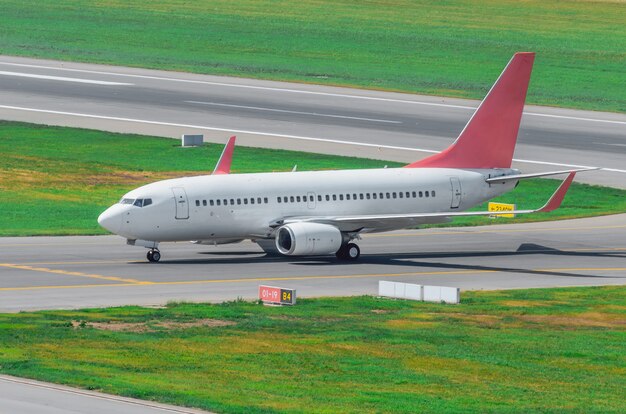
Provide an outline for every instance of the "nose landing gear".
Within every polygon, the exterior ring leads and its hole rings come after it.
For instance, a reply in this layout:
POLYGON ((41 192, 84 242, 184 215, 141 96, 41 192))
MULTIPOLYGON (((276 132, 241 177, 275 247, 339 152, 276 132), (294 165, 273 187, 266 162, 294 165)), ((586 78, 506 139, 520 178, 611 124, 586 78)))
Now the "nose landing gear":
POLYGON ((160 251, 157 249, 150 249, 147 254, 147 258, 149 262, 155 263, 160 261, 161 257, 160 251))

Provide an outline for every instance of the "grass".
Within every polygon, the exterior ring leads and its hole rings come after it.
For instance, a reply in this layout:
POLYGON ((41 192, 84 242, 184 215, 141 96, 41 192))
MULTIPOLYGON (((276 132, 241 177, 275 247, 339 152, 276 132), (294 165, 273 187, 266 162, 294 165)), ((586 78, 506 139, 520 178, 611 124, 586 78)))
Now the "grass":
POLYGON ((626 63, 626 6, 622 1, 498 0, 477 1, 391 0, 382 2, 355 0, 305 0, 299 1, 219 0, 190 2, 181 0, 42 0, 35 2, 4 0, 0 3, 2 22, 0 26, 0 53, 7 54, 216 74, 350 86, 482 99, 513 53, 517 51, 536 51, 538 55, 528 98, 528 103, 620 112, 626 112, 626 94, 623 84, 623 69, 626 63))
MULTIPOLYGON (((98 215, 128 191, 139 186, 156 180, 186 175, 209 173, 216 163, 223 146, 211 143, 196 149, 180 148, 179 140, 60 127, 55 127, 0 121, 0 152, 3 157, 0 169, 0 236, 60 235, 79 234, 107 234, 95 221, 98 215)), ((296 163, 299 170, 370 168, 392 167, 402 165, 394 162, 265 149, 237 147, 232 168, 234 173, 270 171, 289 171, 296 163)), ((626 208, 626 191, 582 184, 574 184, 560 209, 554 212, 526 216, 513 220, 478 217, 454 220, 453 225, 472 225, 571 218, 625 212, 626 208)), ((520 208, 532 208, 541 206, 559 183, 554 180, 537 179, 524 181, 516 190, 497 199, 506 202, 517 202, 520 208)))
POLYGON ((255 303, 233 302, 216 305, 178 303, 160 309, 133 307, 71 311, 50 311, 0 315, 0 372, 112 393, 229 413, 328 413, 435 412, 439 413, 624 412, 626 408, 623 392, 626 386, 626 286, 612 287, 519 290, 490 292, 465 292, 461 305, 443 305, 365 297, 300 300, 295 307, 264 307, 255 303))

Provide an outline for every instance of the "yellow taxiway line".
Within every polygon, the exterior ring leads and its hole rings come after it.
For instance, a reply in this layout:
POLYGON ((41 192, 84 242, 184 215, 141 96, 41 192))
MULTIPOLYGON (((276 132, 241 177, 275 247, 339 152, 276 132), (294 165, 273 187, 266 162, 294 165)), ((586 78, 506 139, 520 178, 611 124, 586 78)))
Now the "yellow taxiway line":
POLYGON ((106 280, 136 284, 149 284, 153 282, 146 282, 134 279, 130 279, 111 276, 106 276, 95 274, 90 274, 86 273, 69 271, 58 269, 53 269, 42 267, 37 267, 25 265, 12 264, 8 263, 0 263, 0 267, 16 269, 39 272, 49 273, 73 276, 86 278, 106 280))
MULTIPOLYGON (((414 276, 448 275, 498 273, 503 272, 499 270, 458 270, 456 271, 437 271, 394 273, 360 274, 346 275, 314 275, 304 276, 270 277, 227 279, 154 282, 140 281, 135 281, 131 279, 114 278, 103 276, 99 277, 106 280, 116 280, 129 283, 101 284, 79 285, 49 286, 33 286, 0 288, 0 292, 5 291, 37 290, 46 289, 65 289, 86 288, 109 287, 146 286, 173 285, 210 284, 242 283, 251 282, 284 281, 335 279, 372 278, 379 278, 383 277, 390 278, 414 276)), ((616 268, 564 268, 542 269, 528 269, 527 272, 558 272, 593 271, 626 271, 626 267, 616 268)), ((79 273, 77 272, 64 272, 63 274, 79 273)), ((88 277, 100 276, 83 274, 88 277)), ((53 273, 59 273, 54 270, 53 273)))

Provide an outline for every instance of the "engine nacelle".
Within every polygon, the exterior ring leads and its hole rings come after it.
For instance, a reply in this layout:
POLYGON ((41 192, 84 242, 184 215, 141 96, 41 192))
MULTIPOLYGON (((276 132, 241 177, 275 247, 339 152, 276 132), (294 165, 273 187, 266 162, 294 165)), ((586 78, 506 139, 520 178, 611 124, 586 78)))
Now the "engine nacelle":
POLYGON ((290 256, 305 255, 316 255, 333 254, 338 251, 342 243, 342 234, 336 227, 326 224, 301 222, 284 225, 277 230, 275 241, 276 247, 281 254, 290 256))

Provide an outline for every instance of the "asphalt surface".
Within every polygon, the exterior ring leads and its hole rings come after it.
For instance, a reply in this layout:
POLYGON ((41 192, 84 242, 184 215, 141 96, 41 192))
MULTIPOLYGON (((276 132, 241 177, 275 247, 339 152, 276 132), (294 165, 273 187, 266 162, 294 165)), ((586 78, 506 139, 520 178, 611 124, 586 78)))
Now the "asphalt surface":
MULTIPOLYGON (((0 119, 177 137, 184 133, 204 133, 206 141, 225 142, 229 134, 237 134, 241 145, 303 150, 410 162, 447 147, 458 135, 479 103, 475 101, 330 87, 180 73, 0 56, 0 119)), ((514 166, 528 172, 560 169, 564 166, 595 166, 609 169, 579 174, 578 181, 626 188, 626 115, 528 106, 523 117, 514 166)))
POLYGON ((412 230, 365 236, 361 242, 362 256, 357 263, 338 262, 334 257, 308 257, 304 258, 268 257, 254 244, 247 242, 235 245, 201 246, 184 243, 161 244, 163 259, 158 265, 145 261, 146 249, 124 245, 124 240, 116 236, 9 238, 0 238, 0 312, 14 312, 24 310, 112 306, 129 304, 158 305, 174 300, 197 301, 218 301, 256 298, 259 284, 297 289, 298 297, 344 295, 377 294, 378 280, 391 280, 422 284, 452 286, 474 290, 566 286, 626 284, 626 214, 566 221, 484 227, 412 230))
POLYGON ((115 396, 84 390, 4 375, 0 375, 0 413, 7 414, 203 414, 208 412, 145 401, 115 396))

